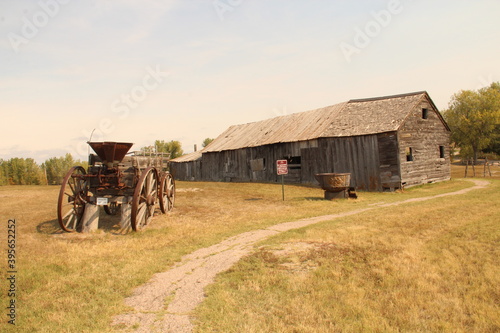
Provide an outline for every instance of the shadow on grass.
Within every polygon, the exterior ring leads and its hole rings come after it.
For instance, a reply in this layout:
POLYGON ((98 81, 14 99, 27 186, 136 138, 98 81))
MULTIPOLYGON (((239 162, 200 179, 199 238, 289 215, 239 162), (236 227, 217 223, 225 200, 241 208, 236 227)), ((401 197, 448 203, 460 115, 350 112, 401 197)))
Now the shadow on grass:
MULTIPOLYGON (((99 215, 98 230, 115 235, 126 235, 132 231, 127 232, 120 229, 120 215, 110 215, 106 214, 104 210, 100 208, 99 215)), ((37 225, 36 228, 37 232, 42 234, 53 235, 64 234, 68 233, 62 230, 59 224, 58 219, 54 219, 45 221, 37 225)))
POLYGON ((41 223, 36 226, 36 229, 38 233, 47 234, 61 234, 65 232, 60 228, 57 218, 52 220, 46 221, 41 223))

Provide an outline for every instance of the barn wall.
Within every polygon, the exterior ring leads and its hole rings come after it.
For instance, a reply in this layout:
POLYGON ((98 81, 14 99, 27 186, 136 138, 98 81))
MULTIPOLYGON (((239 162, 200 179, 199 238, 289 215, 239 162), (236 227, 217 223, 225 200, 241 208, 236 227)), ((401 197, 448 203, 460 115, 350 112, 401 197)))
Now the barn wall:
POLYGON ((445 180, 450 179, 451 173, 450 167, 449 132, 439 117, 437 111, 428 101, 424 101, 419 105, 410 113, 398 134, 399 148, 399 154, 401 162, 401 175, 403 184, 407 185, 412 185, 445 180), (427 109, 427 119, 423 119, 423 113, 422 109, 427 109))
POLYGON ((382 189, 396 189, 401 188, 401 176, 400 169, 399 150, 397 133, 393 132, 383 133, 377 135, 379 152, 379 158, 380 166, 379 170, 382 189))
POLYGON ((217 152, 210 152, 202 154, 202 174, 204 180, 213 181, 237 181, 276 182, 281 180, 276 174, 276 168, 275 164, 277 159, 287 159, 289 162, 289 174, 285 176, 285 181, 291 183, 298 183, 302 182, 302 177, 301 154, 302 150, 317 146, 317 140, 309 141, 284 143, 269 145, 217 152))
POLYGON ((202 180, 201 169, 201 158, 193 161, 183 162, 170 162, 170 171, 176 180, 202 180))
POLYGON ((286 183, 304 183, 317 184, 313 174, 330 172, 341 173, 347 172, 351 174, 351 186, 365 190, 378 191, 390 186, 385 183, 395 179, 399 181, 399 166, 397 160, 397 138, 396 133, 389 134, 336 138, 323 138, 315 140, 300 142, 275 144, 229 151, 205 153, 202 156, 201 172, 203 180, 212 181, 279 182, 281 178, 276 175, 276 168, 275 164, 277 159, 287 159, 289 164, 289 174, 284 177, 286 183), (384 168, 384 177, 381 178, 380 167, 384 168), (383 146, 385 150, 380 153, 379 145, 383 146))
POLYGON ((315 169, 320 172, 351 173, 351 186, 363 190, 377 191, 382 190, 379 169, 380 164, 378 151, 378 140, 377 135, 367 135, 363 136, 334 138, 325 138, 320 140, 320 154, 325 157, 319 159, 321 162, 320 169, 315 169))

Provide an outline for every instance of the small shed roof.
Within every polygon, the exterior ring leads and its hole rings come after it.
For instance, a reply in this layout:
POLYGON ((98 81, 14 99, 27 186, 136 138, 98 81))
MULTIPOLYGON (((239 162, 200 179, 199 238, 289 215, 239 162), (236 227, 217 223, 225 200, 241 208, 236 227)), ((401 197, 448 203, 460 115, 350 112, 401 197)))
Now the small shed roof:
POLYGON ((183 155, 174 159, 170 160, 170 162, 177 162, 179 163, 184 162, 188 162, 197 160, 201 158, 202 156, 202 150, 198 151, 197 151, 183 155))

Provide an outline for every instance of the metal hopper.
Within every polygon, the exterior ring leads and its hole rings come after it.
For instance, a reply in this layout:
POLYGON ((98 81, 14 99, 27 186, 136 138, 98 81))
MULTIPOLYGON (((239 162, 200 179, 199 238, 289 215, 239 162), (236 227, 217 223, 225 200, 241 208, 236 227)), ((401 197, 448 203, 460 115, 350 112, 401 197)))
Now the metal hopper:
POLYGON ((324 191, 324 198, 330 200, 338 198, 347 198, 349 194, 348 190, 350 185, 350 173, 321 173, 319 174, 315 174, 315 177, 324 191))
POLYGON ((109 167, 115 166, 122 161, 125 156, 130 149, 133 145, 133 143, 115 142, 87 142, 92 148, 99 157, 103 163, 109 167))

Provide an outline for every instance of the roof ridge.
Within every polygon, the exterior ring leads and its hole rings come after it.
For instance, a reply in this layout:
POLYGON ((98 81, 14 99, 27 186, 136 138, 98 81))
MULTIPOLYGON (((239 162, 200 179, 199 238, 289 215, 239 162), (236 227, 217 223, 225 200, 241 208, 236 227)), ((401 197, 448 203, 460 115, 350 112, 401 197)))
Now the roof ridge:
POLYGON ((352 103, 365 102, 381 100, 397 98, 412 96, 423 94, 427 94, 428 95, 427 91, 418 91, 416 92, 407 93, 401 94, 384 96, 360 99, 352 99, 347 102, 348 103, 352 103))
POLYGON ((348 104, 350 102, 348 101, 345 101, 329 105, 327 106, 303 111, 299 111, 276 116, 258 120, 238 124, 230 125, 228 129, 232 127, 237 127, 262 123, 282 118, 290 118, 300 116, 304 114, 304 113, 308 113, 317 112, 328 108, 337 107, 341 105, 344 106, 344 104, 348 104))

